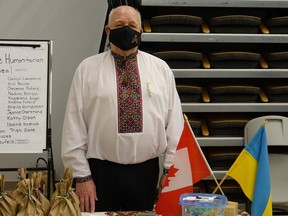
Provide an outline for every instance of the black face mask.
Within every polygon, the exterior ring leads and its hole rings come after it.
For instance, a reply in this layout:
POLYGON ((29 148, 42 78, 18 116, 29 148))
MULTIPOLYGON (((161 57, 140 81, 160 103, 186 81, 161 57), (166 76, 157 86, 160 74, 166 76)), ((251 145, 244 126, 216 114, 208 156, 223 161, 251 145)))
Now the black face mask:
POLYGON ((133 30, 127 26, 126 26, 119 28, 111 30, 110 29, 109 41, 122 50, 126 51, 131 49, 140 45, 141 41, 141 33, 137 32, 138 31, 133 30))

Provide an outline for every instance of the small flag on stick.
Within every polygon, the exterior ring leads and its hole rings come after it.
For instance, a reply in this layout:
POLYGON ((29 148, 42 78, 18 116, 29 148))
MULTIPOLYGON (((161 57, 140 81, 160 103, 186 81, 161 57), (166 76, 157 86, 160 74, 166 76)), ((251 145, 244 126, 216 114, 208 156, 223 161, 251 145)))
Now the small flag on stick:
POLYGON ((188 121, 188 119, 185 115, 185 123, 183 131, 177 147, 175 155, 173 160, 173 164, 170 168, 166 179, 164 187, 161 192, 155 208, 157 214, 160 214, 164 216, 170 215, 178 215, 182 213, 182 209, 179 204, 179 200, 180 196, 184 193, 193 193, 193 184, 194 184, 208 176, 212 175, 216 181, 217 185, 219 185, 197 141, 188 121))
MULTIPOLYGON (((265 121, 263 125, 259 129, 239 155, 224 177, 219 184, 221 185, 225 179, 229 176, 233 178, 238 182, 246 196, 252 203, 251 215, 256 216, 272 216, 272 201, 270 181, 270 173, 268 156, 268 152, 266 130, 265 126, 267 122, 265 121)), ((217 191, 217 187, 213 192, 217 191)))

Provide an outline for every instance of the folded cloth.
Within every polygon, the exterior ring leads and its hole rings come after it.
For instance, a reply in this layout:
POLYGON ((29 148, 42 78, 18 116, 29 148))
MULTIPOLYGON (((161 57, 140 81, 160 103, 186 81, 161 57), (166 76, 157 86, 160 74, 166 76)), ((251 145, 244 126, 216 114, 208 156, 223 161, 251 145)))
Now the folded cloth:
POLYGON ((170 14, 168 15, 161 15, 152 17, 150 21, 152 32, 157 32, 184 33, 197 33, 201 32, 201 28, 202 24, 203 21, 201 17, 189 15, 181 14, 170 14))
POLYGON ((259 33, 259 26, 261 22, 261 18, 260 17, 244 15, 224 15, 226 16, 222 16, 214 17, 209 20, 208 21, 208 25, 211 33, 244 33, 242 34, 249 33, 259 33))

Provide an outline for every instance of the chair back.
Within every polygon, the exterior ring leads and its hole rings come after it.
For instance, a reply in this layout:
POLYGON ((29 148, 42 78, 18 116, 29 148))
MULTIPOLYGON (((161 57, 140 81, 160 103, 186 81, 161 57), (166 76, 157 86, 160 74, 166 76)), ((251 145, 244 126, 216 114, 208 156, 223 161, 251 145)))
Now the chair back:
POLYGON ((266 129, 267 135, 267 142, 268 146, 288 146, 288 118, 283 116, 271 115, 269 116, 264 116, 253 119, 249 121, 246 125, 244 129, 244 145, 248 144, 249 140, 253 137, 256 132, 264 122, 266 119, 267 121, 266 129))
POLYGON ((267 121, 266 127, 267 139, 267 146, 273 146, 272 148, 280 147, 281 151, 275 151, 278 153, 271 153, 269 150, 270 179, 271 183, 272 203, 273 209, 273 214, 276 209, 288 213, 288 118, 286 117, 274 115, 264 116, 256 118, 251 120, 245 125, 244 130, 244 145, 247 145, 250 140, 266 119, 267 121))

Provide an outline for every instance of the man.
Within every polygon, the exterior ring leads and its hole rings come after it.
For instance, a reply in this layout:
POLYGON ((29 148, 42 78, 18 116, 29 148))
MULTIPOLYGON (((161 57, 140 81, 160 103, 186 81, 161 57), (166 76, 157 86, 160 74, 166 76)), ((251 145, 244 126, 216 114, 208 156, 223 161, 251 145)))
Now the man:
MULTIPOLYGON (((114 211, 153 210, 159 173, 158 155, 165 154, 164 168, 169 170, 183 127, 183 119, 180 100, 176 90, 173 73, 164 61, 151 55, 138 50, 142 33, 140 12, 129 6, 121 6, 111 10, 108 24, 105 29, 110 42, 111 50, 85 59, 77 68, 71 87, 67 105, 63 129, 62 144, 62 159, 65 167, 70 167, 73 171, 76 182, 76 193, 80 200, 81 211, 93 212, 98 211, 114 211)), ((166 179, 164 174, 161 182, 166 179)))

